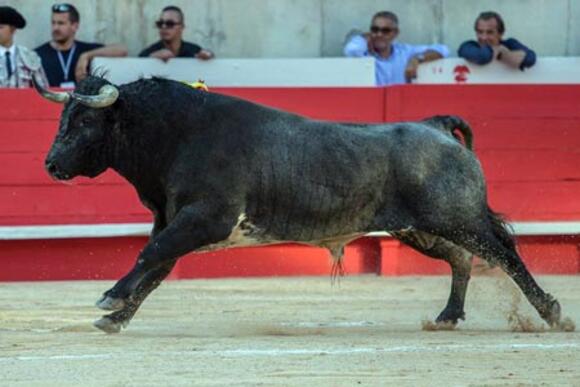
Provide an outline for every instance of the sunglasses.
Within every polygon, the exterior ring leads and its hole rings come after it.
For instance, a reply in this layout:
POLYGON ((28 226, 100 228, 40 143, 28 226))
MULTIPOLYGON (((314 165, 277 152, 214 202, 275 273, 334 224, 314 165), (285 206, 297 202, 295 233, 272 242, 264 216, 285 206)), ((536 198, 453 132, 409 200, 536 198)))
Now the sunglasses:
POLYGON ((397 31, 397 28, 393 28, 387 27, 382 28, 377 26, 371 26, 370 29, 371 32, 376 34, 380 32, 385 35, 397 31))
POLYGON ((70 10, 72 9, 70 4, 63 3, 61 4, 54 4, 52 7, 52 12, 57 13, 64 13, 72 11, 70 10))
POLYGON ((159 20, 155 22, 155 24, 157 27, 158 28, 168 28, 170 29, 176 26, 176 25, 180 25, 181 23, 171 20, 159 20))

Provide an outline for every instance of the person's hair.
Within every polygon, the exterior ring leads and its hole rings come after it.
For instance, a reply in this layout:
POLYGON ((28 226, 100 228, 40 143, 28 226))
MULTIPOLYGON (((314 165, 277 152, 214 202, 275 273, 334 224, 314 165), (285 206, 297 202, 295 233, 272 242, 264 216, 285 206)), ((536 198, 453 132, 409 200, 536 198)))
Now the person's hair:
POLYGON ((182 11, 179 7, 171 5, 172 6, 167 6, 162 9, 162 12, 171 11, 173 11, 179 14, 180 20, 181 23, 184 24, 184 15, 182 11))
POLYGON ((488 20, 495 19, 497 23, 497 27, 499 34, 503 34, 505 31, 505 26, 504 22, 502 18, 497 12, 491 11, 481 12, 480 14, 477 18, 474 24, 474 29, 477 29, 477 24, 479 20, 488 20))
POLYGON ((388 11, 380 11, 376 13, 375 13, 371 20, 373 21, 378 18, 385 18, 390 20, 396 24, 397 25, 399 24, 397 15, 395 13, 388 11))
POLYGON ((79 23, 80 21, 80 15, 77 9, 74 5, 66 3, 62 3, 60 4, 54 4, 52 7, 52 12, 55 13, 68 13, 69 17, 69 21, 72 23, 79 23))

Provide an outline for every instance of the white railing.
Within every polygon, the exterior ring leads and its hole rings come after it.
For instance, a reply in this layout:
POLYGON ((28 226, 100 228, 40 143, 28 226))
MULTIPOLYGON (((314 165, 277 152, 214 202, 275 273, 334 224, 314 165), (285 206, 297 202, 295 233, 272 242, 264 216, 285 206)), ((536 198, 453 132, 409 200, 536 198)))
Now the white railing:
POLYGON ((234 86, 253 87, 352 87, 375 86, 374 63, 372 58, 353 59, 349 58, 268 59, 216 59, 209 61, 203 61, 195 59, 178 58, 165 62, 158 59, 148 58, 95 58, 92 64, 93 68, 107 70, 107 79, 116 84, 122 84, 134 81, 141 77, 160 76, 176 80, 193 82, 202 79, 211 87, 230 87, 234 86))
POLYGON ((580 83, 580 58, 574 57, 542 57, 537 59, 536 65, 523 71, 511 68, 503 63, 496 61, 486 65, 478 65, 472 64, 460 58, 450 58, 422 64, 419 68, 416 84, 576 84, 580 83))
MULTIPOLYGON (((93 67, 106 70, 108 79, 117 84, 122 84, 134 81, 141 77, 159 76, 184 81, 205 80, 208 85, 215 87, 365 87, 374 86, 374 64, 372 58, 313 58, 291 59, 218 59, 207 61, 181 58, 173 59, 167 62, 150 58, 94 58, 93 67)), ((495 62, 482 66, 469 63, 460 58, 450 58, 423 64, 419 67, 418 76, 414 83, 423 84, 580 84, 580 57, 540 57, 534 67, 522 71, 513 69, 500 62, 495 62)))
MULTIPOLYGON (((135 237, 149 236, 152 227, 152 223, 127 223, 123 224, 97 224, 45 225, 23 226, 0 226, 0 240, 18 240, 51 239, 90 238, 135 237)), ((511 223, 515 235, 523 236, 544 235, 580 235, 580 221, 558 222, 545 222, 515 222, 511 223)), ((386 237, 390 235, 386 232, 373 232, 366 235, 372 237, 386 237)))

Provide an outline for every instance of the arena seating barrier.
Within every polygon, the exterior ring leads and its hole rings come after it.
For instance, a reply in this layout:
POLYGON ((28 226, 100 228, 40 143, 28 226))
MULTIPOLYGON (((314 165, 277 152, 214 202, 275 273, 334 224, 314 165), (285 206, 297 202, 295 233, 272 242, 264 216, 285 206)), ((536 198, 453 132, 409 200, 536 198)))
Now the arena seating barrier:
MULTIPOLYGON (((580 153, 576 147, 580 142, 580 112, 576 106, 580 96, 580 85, 516 85, 508 87, 497 85, 414 85, 383 88, 215 88, 211 91, 233 95, 319 119, 364 122, 388 122, 419 119, 434 114, 457 114, 467 119, 474 127, 476 152, 482 163, 488 181, 491 206, 514 221, 539 227, 532 235, 521 235, 518 239, 527 264, 537 273, 567 274, 580 272, 579 243, 580 194, 580 153)), ((0 148, 0 227, 13 229, 0 243, 0 259, 4 268, 0 273, 0 281, 99 278, 116 279, 129 268, 146 239, 142 236, 90 237, 60 239, 16 238, 20 226, 72 225, 76 224, 89 225, 151 222, 151 215, 138 201, 132 187, 111 171, 93 180, 78 178, 72 186, 53 182, 44 171, 44 158, 56 131, 61 106, 42 100, 32 90, 0 90, 0 120, 3 140, 0 148)), ((316 275, 329 273, 329 257, 325 250, 297 245, 280 245, 191 255, 181 261, 172 278, 261 275, 316 275)), ((346 273, 379 273, 384 275, 439 274, 448 271, 445 263, 425 258, 387 237, 360 239, 346 249, 346 273)))

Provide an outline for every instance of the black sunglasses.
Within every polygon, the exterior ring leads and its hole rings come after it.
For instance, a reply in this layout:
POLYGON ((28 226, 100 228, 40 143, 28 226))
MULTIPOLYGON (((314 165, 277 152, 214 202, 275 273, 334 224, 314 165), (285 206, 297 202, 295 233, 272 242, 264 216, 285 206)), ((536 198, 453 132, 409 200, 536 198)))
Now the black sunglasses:
POLYGON ((159 20, 155 22, 155 24, 157 27, 158 28, 172 28, 176 26, 176 25, 180 25, 181 23, 171 20, 159 20))
POLYGON ((387 27, 382 28, 377 26, 371 26, 370 29, 371 32, 376 34, 377 33, 381 32, 383 34, 389 34, 397 30, 397 28, 393 28, 387 27))
POLYGON ((69 4, 64 3, 60 4, 54 4, 52 7, 52 12, 57 13, 63 13, 70 12, 71 10, 71 5, 69 4))

